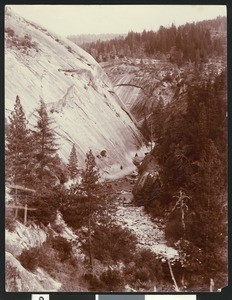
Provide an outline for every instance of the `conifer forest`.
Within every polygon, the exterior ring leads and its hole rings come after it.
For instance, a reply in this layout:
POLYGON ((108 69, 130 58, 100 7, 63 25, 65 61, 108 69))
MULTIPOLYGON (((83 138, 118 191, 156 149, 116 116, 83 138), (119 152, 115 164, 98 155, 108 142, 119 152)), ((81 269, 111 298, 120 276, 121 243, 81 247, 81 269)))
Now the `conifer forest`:
POLYGON ((228 263, 227 134, 227 18, 223 16, 179 25, 161 26, 156 30, 130 31, 124 34, 79 35, 71 34, 64 38, 36 23, 23 18, 12 9, 6 8, 5 17, 5 172, 6 290, 12 292, 18 291, 105 292, 192 292, 218 291, 228 284, 228 263))

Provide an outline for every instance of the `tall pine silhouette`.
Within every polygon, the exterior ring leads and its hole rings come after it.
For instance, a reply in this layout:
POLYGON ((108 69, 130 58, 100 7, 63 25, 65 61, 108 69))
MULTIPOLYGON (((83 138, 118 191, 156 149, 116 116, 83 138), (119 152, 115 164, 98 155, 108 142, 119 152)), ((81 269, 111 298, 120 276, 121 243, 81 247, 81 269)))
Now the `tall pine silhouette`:
POLYGON ((91 269, 93 270, 93 258, 92 239, 92 235, 93 219, 94 213, 98 211, 100 207, 100 192, 99 175, 98 170, 96 166, 95 158, 91 150, 86 154, 86 167, 85 171, 83 175, 82 186, 82 188, 87 197, 86 200, 88 208, 88 226, 87 224, 88 230, 88 249, 89 261, 91 269))
POLYGON ((9 116, 9 124, 7 128, 6 137, 6 173, 7 179, 11 181, 15 184, 26 184, 30 179, 30 166, 32 162, 31 140, 31 133, 27 126, 27 122, 23 108, 21 104, 19 96, 17 96, 13 111, 11 112, 11 116, 9 116))
POLYGON ((77 176, 78 172, 77 163, 78 159, 77 161, 77 156, 76 151, 74 143, 69 157, 69 162, 67 166, 69 173, 70 178, 73 179, 77 176))
POLYGON ((45 185, 50 185, 55 183, 57 179, 56 176, 56 169, 58 166, 58 162, 56 154, 57 149, 57 145, 55 141, 55 133, 52 127, 53 122, 48 115, 45 104, 42 99, 40 102, 40 107, 36 110, 37 114, 37 123, 35 127, 34 136, 34 141, 36 146, 35 149, 35 159, 36 163, 34 169, 34 171, 37 183, 45 185))

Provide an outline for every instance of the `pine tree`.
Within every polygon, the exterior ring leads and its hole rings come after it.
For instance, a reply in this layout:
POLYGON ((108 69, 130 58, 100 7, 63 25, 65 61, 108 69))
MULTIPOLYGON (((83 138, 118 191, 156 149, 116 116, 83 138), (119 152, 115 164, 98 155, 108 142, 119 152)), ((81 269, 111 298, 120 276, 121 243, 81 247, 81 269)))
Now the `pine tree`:
POLYGON ((77 163, 78 159, 77 161, 77 156, 76 151, 74 143, 69 157, 69 162, 67 166, 69 173, 71 179, 74 179, 78 173, 77 163))
POLYGON ((17 95, 15 105, 10 117, 9 118, 10 122, 6 133, 6 173, 8 178, 15 184, 26 184, 30 179, 30 166, 32 157, 31 156, 31 134, 29 129, 27 129, 27 122, 23 108, 20 101, 20 99, 17 95))
MULTIPOLYGON (((208 283, 212 275, 218 280, 222 273, 226 274, 226 226, 227 222, 226 217, 226 126, 226 95, 225 78, 223 74, 215 78, 215 83, 207 82, 194 82, 192 86, 188 88, 187 99, 187 108, 183 115, 179 114, 169 118, 168 122, 166 121, 164 132, 164 138, 160 145, 156 150, 159 154, 163 170, 162 177, 162 182, 171 193, 183 188, 192 199, 189 203, 188 212, 188 218, 186 218, 185 233, 185 238, 181 242, 182 251, 186 257, 185 260, 184 273, 190 277, 193 271, 203 274, 208 283)), ((180 215, 176 215, 175 222, 170 222, 167 226, 180 235, 179 221, 180 215)))
POLYGON ((90 197, 95 193, 94 191, 98 186, 99 188, 99 182, 98 184, 99 176, 98 169, 97 169, 94 155, 93 154, 91 149, 86 155, 86 161, 85 159, 86 165, 86 170, 85 170, 82 182, 83 187, 86 192, 87 196, 90 197))
POLYGON ((164 112, 164 105, 163 100, 159 100, 156 107, 152 113, 152 117, 151 124, 152 134, 151 138, 152 138, 155 140, 159 139, 161 137, 163 128, 164 112))
POLYGON ((94 213, 99 210, 99 191, 100 187, 99 180, 99 175, 98 170, 96 166, 95 158, 91 150, 86 155, 86 169, 83 176, 82 184, 82 188, 85 194, 86 194, 88 210, 88 250, 90 266, 93 271, 93 259, 92 238, 92 229, 93 223, 92 225, 93 217, 94 213))
POLYGON ((148 144, 151 140, 151 130, 150 130, 146 116, 145 117, 142 124, 141 129, 141 131, 143 135, 145 138, 145 142, 148 146, 148 144))
MULTIPOLYGON (((95 226, 96 220, 100 223, 104 224, 108 222, 108 218, 109 214, 108 209, 108 203, 111 203, 114 196, 112 191, 110 185, 106 184, 99 184, 99 175, 98 170, 96 166, 95 159, 91 150, 86 155, 86 168, 82 174, 82 183, 76 182, 71 185, 66 197, 63 200, 60 210, 66 223, 70 226, 75 229, 79 228, 82 226, 87 226, 89 229, 89 239, 91 239, 92 232, 95 226)), ((92 258, 92 250, 90 254, 92 258)))
POLYGON ((40 107, 36 110, 37 114, 37 123, 35 127, 34 136, 35 146, 36 144, 35 151, 35 160, 36 162, 34 168, 34 174, 37 180, 37 183, 48 185, 53 184, 57 180, 56 175, 56 168, 58 168, 56 154, 57 149, 57 145, 55 142, 55 133, 51 126, 53 122, 49 117, 46 108, 44 101, 41 100, 40 107))

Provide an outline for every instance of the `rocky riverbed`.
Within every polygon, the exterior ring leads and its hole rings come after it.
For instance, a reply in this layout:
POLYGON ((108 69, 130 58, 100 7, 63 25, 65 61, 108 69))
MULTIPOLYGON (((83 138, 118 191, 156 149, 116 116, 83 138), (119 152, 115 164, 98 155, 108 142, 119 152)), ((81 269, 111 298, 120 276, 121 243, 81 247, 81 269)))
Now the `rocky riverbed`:
POLYGON ((121 180, 122 181, 118 181, 116 189, 118 195, 114 210, 112 212, 112 217, 117 224, 132 231, 136 236, 138 240, 138 247, 149 249, 153 252, 160 256, 165 260, 174 260, 178 259, 178 254, 177 250, 172 247, 168 246, 165 238, 164 227, 158 220, 152 220, 150 216, 146 213, 143 206, 135 206, 132 201, 133 197, 131 190, 133 182, 132 180, 127 184, 121 180), (125 188, 120 190, 121 185, 125 188))

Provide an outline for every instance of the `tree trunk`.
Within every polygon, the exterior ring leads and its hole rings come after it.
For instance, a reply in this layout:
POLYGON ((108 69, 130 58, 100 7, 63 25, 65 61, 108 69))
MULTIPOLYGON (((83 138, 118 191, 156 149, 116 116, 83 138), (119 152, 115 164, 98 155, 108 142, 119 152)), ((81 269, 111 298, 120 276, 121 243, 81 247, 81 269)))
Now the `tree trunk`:
POLYGON ((168 260, 167 260, 170 272, 172 279, 174 283, 176 293, 177 292, 181 291, 180 290, 175 279, 171 265, 170 261, 168 260))
POLYGON ((184 269, 183 272, 181 281, 183 289, 184 290, 186 290, 186 286, 185 277, 184 269))
POLYGON ((183 230, 183 237, 185 237, 185 217, 183 203, 183 194, 181 190, 180 193, 180 197, 181 211, 182 226, 183 230))
POLYGON ((93 263, 92 254, 92 250, 91 235, 91 225, 90 218, 89 216, 88 223, 88 246, 89 246, 88 248, 89 260, 91 271, 93 271, 93 263))
POLYGON ((211 277, 210 280, 210 292, 214 292, 214 281, 211 277))

